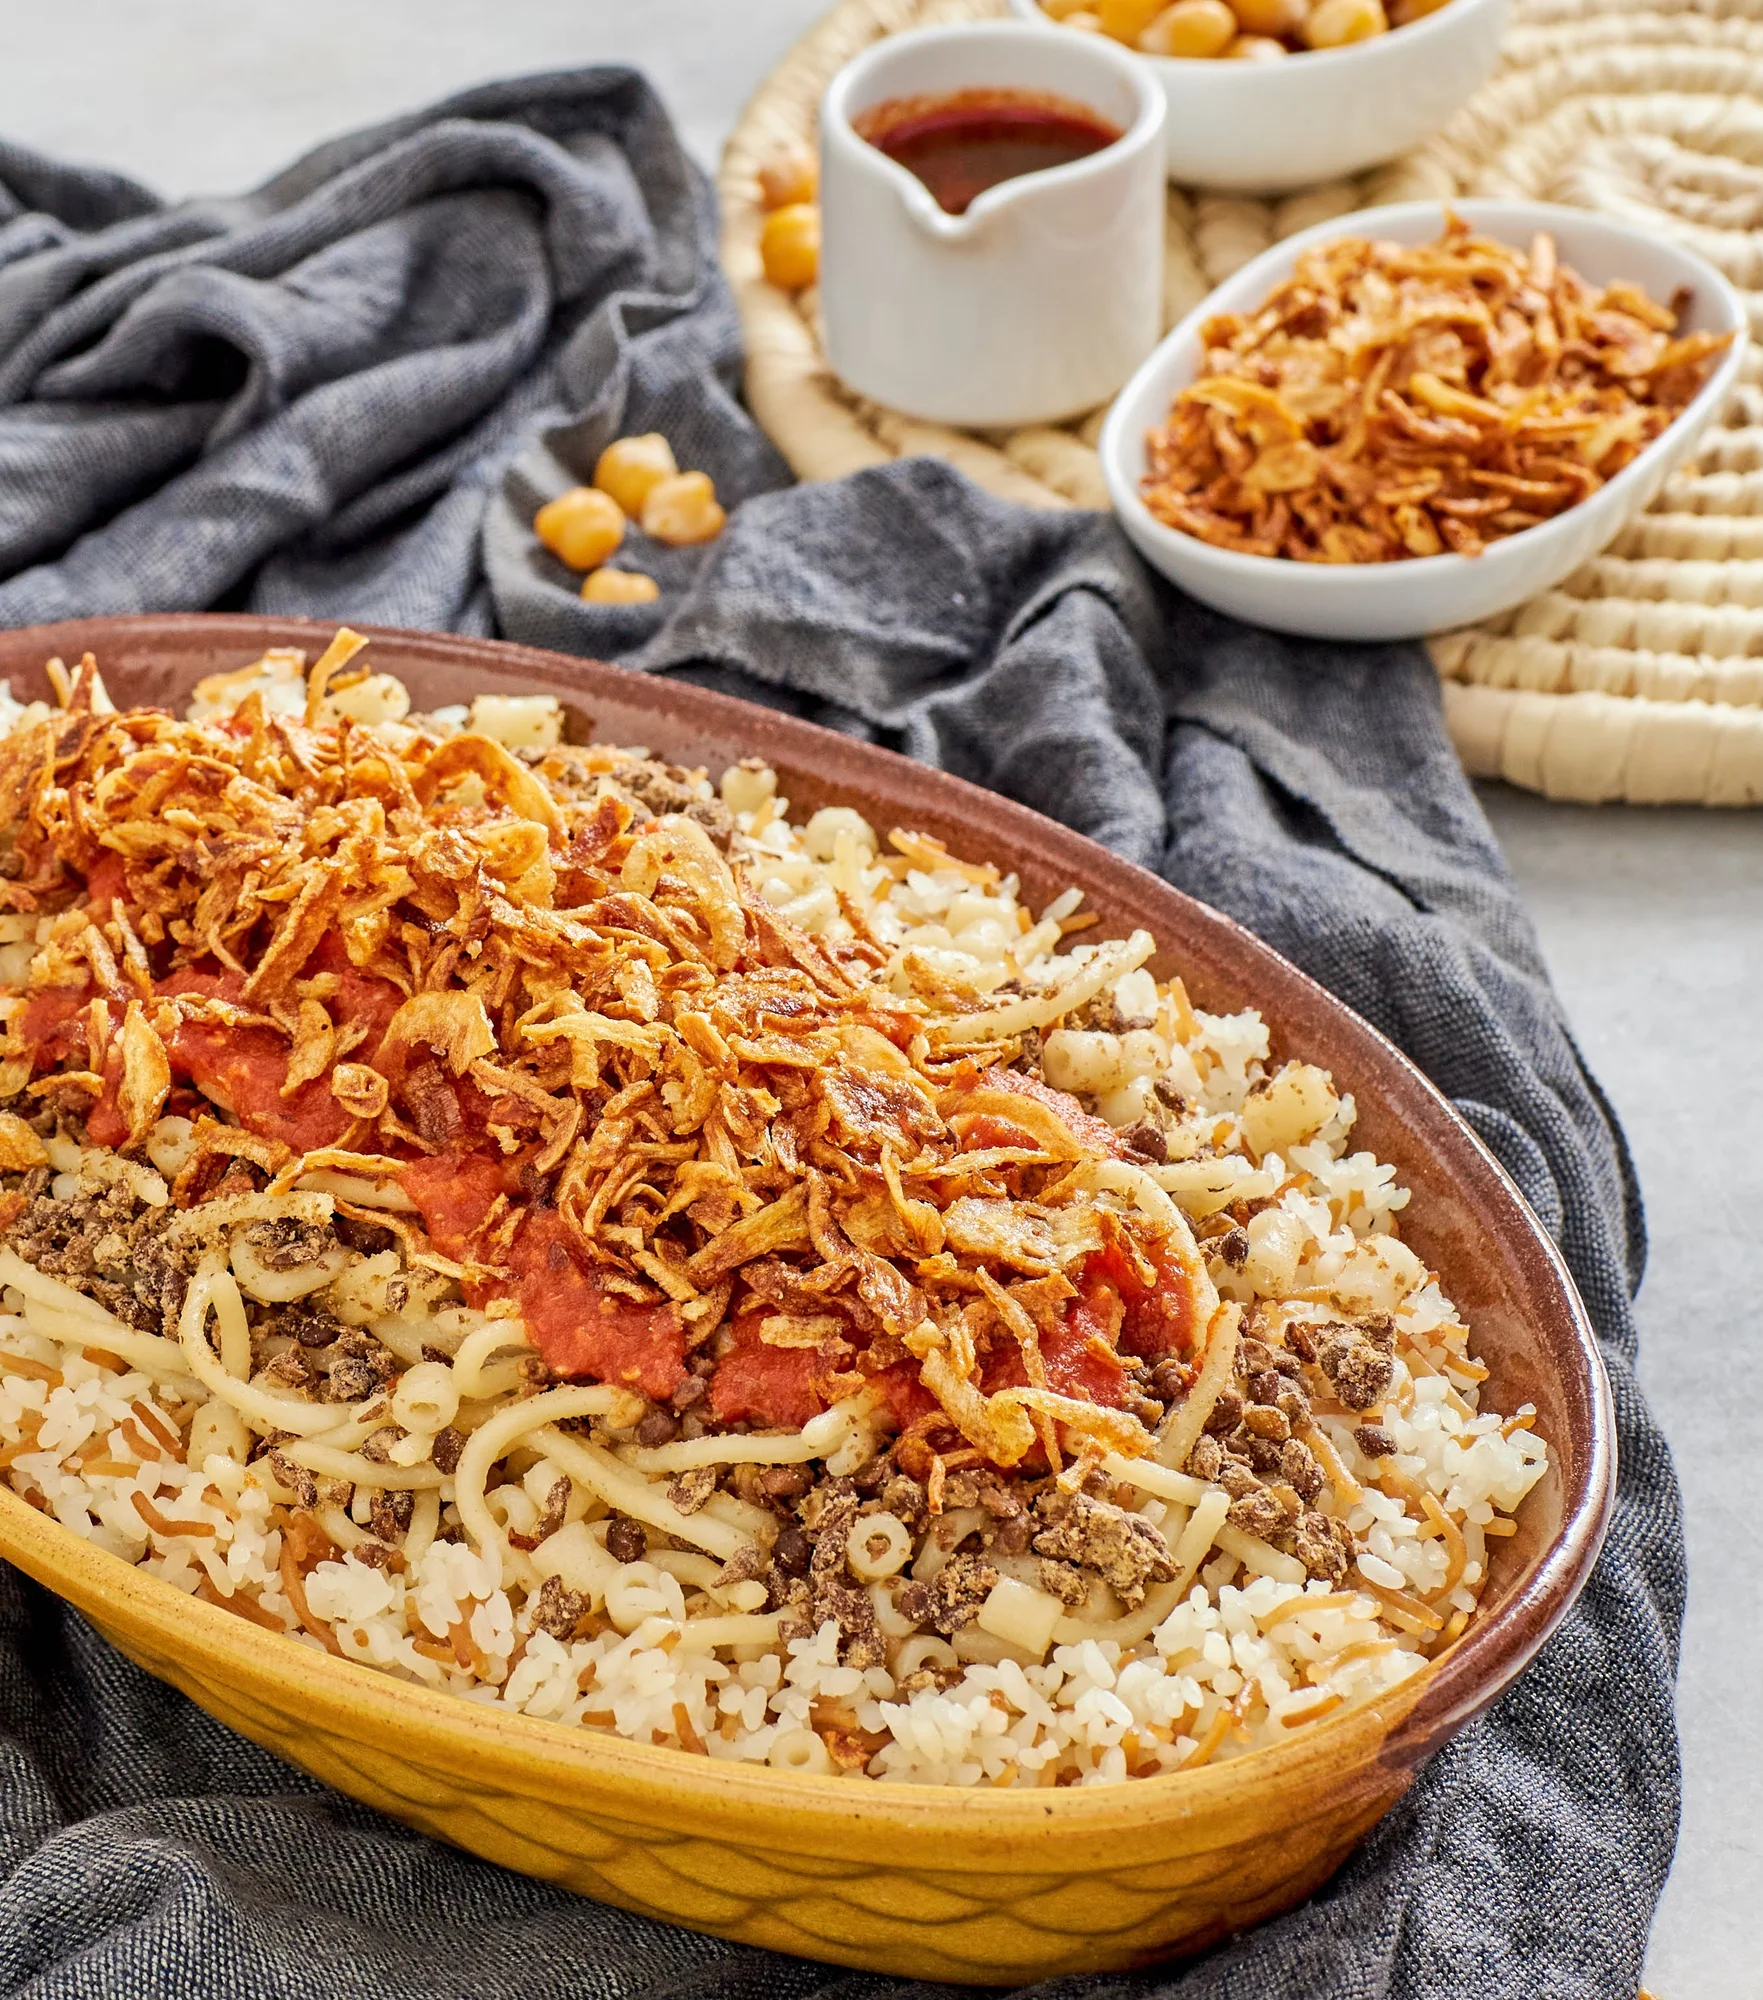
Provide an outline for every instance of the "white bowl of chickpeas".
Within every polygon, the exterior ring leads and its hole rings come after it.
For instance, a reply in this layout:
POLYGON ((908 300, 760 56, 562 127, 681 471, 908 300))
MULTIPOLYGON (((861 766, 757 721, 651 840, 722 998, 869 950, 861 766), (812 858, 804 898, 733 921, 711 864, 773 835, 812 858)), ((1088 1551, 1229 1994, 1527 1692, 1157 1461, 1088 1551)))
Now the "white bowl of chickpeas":
POLYGON ((1414 148, 1446 124, 1490 74, 1497 58, 1507 0, 1172 0, 1010 0, 1016 15, 1059 33, 1100 33, 1136 51, 1157 72, 1168 101, 1166 133, 1169 178, 1184 185, 1269 194, 1349 175, 1414 148))

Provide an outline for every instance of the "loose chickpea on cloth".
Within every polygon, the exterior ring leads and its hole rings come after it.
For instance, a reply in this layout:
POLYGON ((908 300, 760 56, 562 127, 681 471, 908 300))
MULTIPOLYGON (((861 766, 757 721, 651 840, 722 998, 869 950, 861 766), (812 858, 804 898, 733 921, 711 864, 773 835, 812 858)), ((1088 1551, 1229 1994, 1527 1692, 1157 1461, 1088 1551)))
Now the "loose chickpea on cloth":
POLYGON ((724 509, 789 482, 786 464, 741 408, 739 320, 713 254, 715 197, 642 78, 606 68, 471 89, 396 128, 463 179, 462 189, 397 178, 390 127, 356 135, 349 157, 322 155, 297 187, 277 181, 247 216, 168 208, 113 174, 65 196, 27 154, 0 168, 0 215, 70 204, 46 229, 74 233, 57 252, 70 274, 39 297, 78 294, 90 240, 135 226, 146 249, 115 252, 112 338, 94 375, 97 327, 84 296, 37 315, 29 366, 0 408, 23 453, 0 501, 0 616, 9 626, 125 609, 229 608, 488 632, 593 654, 654 627, 711 556, 714 542, 659 544, 611 556, 654 577, 658 599, 585 602, 533 536, 539 507, 593 477, 597 455, 618 437, 661 433, 684 466, 706 472, 724 509), (262 361, 264 393, 244 389, 219 419, 211 385, 194 379, 168 397, 159 344, 184 338, 180 326, 262 361), (304 266, 345 267, 335 325, 301 290, 304 266), (400 268, 361 247, 377 217, 409 254, 400 268), (179 245, 180 277, 149 263, 155 232, 179 245), (39 483, 29 469, 54 439, 53 472, 39 483), (234 254, 250 260, 252 286, 228 276, 234 254), (133 300, 151 305, 146 324, 122 319, 133 300), (176 489, 140 497, 179 468, 176 489), (375 301, 358 324, 356 285, 375 301), (620 164, 580 156, 605 144, 620 164))
MULTIPOLYGON (((1641 1261, 1639 1210, 1619 1133, 1579 1060, 1517 897, 1440 724, 1436 680, 1417 649, 1310 647, 1214 619, 1151 581, 1104 516, 1009 507, 932 461, 908 460, 799 489, 739 405, 737 328, 715 261, 711 199, 646 86, 622 69, 497 85, 328 147, 248 201, 166 209, 143 188, 0 147, 9 262, 0 271, 0 616, 10 625, 124 609, 212 607, 485 632, 721 688, 889 745, 1035 806, 1231 912, 1393 1036, 1463 1110, 1553 1228, 1599 1330, 1615 1393, 1620 1481, 1606 1552, 1562 1631, 1496 1707, 1437 1757, 1320 1898, 1199 1959, 1131 1977, 1156 2000, 1479 2000, 1505 1993, 1589 2000, 1633 1992, 1677 1817, 1672 1691, 1684 1552, 1668 1453, 1636 1385, 1630 1293, 1641 1261), (540 505, 592 474, 613 439, 654 433, 712 480, 730 519, 716 540, 652 551, 660 595, 650 603, 585 602, 531 532, 540 505), (259 360, 259 372, 217 416, 215 375, 170 369, 201 337, 259 360)), ((432 1844, 294 1774, 127 1663, 48 1593, 1 1569, 0 1990, 53 2000, 116 1996, 548 2000, 690 1983, 698 2000, 837 2000, 850 1976, 635 1920, 432 1844)))
POLYGON ((622 546, 632 515, 644 535, 667 547, 695 546, 716 539, 728 518, 708 475, 699 470, 679 471, 668 443, 658 432, 614 440, 596 459, 593 486, 573 486, 540 507, 532 524, 537 541, 570 570, 585 573, 579 594, 585 603, 630 605, 655 601, 661 592, 652 575, 642 570, 605 568, 608 560, 622 546))

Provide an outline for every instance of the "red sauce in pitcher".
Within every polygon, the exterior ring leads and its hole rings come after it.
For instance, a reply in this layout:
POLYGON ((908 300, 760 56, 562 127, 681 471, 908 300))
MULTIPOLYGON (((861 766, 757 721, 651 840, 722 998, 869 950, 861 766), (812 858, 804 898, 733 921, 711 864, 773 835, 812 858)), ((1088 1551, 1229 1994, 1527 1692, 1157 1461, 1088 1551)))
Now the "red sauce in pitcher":
POLYGON ((976 88, 949 93, 890 99, 872 107, 852 120, 856 133, 922 180, 944 211, 961 215, 982 192, 1007 180, 1077 161, 1112 144, 1122 136, 1121 129, 1082 103, 1050 93, 1004 88, 976 88))

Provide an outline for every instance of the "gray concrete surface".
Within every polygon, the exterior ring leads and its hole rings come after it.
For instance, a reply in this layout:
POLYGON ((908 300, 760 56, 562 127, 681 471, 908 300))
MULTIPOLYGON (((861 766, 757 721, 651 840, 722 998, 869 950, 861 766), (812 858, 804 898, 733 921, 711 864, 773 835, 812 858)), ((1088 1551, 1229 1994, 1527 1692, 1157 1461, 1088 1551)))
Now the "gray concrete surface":
MULTIPOLYGON (((1647 1383, 1677 1447, 1688 1507, 1693 1586, 1680 1696, 1686 1795, 1678 1860, 1655 1930, 1647 1978, 1662 2000, 1758 2000, 1763 1967, 1763 1625, 1744 1495, 1753 1447, 1736 1391, 1763 1374, 1763 1153, 1751 1139, 1763 1083, 1763 816, 1563 809, 1493 787, 1486 803, 1532 910, 1585 1051, 1628 1126, 1649 1204, 1654 1256, 1640 1302, 1647 1383)), ((235 190, 262 178, 314 141, 495 75, 596 61, 634 61, 650 73, 706 165, 750 92, 825 0, 281 0, 18 0, 0 11, 0 134, 69 157, 107 162, 172 193, 235 190)))
POLYGON ((1763 1991, 1763 1703, 1763 1609, 1738 1580, 1755 1574, 1747 1497, 1755 1454, 1739 1388, 1763 1363, 1763 1159, 1752 1137, 1763 1080, 1763 815, 1562 807, 1496 786, 1482 797, 1529 906, 1585 1056, 1625 1123, 1646 1200, 1652 1251, 1639 1300, 1643 1384, 1673 1441, 1686 1507, 1692 1581, 1678 1700, 1684 1759, 1684 1800, 1678 1859, 1654 1928, 1647 1977, 1662 2000, 1755 2000, 1763 1991))

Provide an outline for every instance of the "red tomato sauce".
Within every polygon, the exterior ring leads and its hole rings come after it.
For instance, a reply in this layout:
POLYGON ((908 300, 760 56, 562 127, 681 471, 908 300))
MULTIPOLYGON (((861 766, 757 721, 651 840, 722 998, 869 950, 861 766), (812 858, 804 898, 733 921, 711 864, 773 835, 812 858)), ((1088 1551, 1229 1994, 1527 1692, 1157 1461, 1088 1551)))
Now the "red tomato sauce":
MULTIPOLYGON (((557 1375, 619 1383, 665 1401, 686 1379, 684 1327, 676 1306, 630 1301, 580 1255, 556 1210, 533 1208, 513 1240, 507 1281, 466 1288, 474 1303, 505 1295, 517 1302, 533 1346, 557 1375)), ((1152 1253, 1157 1279, 1148 1286, 1123 1252, 1111 1246, 1087 1260, 1081 1295, 1041 1346, 1048 1385, 1061 1394, 1119 1408, 1126 1401, 1126 1370, 1108 1341, 1119 1299, 1120 1347, 1145 1359, 1192 1353, 1196 1334, 1191 1283, 1177 1259, 1161 1246, 1152 1253)), ((185 1021, 167 1045, 174 1075, 230 1109, 246 1129, 303 1153, 336 1142, 351 1122, 321 1077, 283 1097, 288 1068, 288 1041, 272 1028, 185 1021)), ((816 1349, 771 1348, 760 1339, 761 1311, 735 1322, 730 1346, 710 1380, 710 1407, 718 1421, 797 1429, 828 1406, 830 1362, 816 1349)), ((501 1194, 515 1194, 508 1162, 463 1142, 442 1153, 408 1162, 400 1177, 437 1249, 462 1261, 474 1257, 474 1240, 501 1194)), ((333 936, 315 952, 310 970, 336 974, 340 990, 328 1004, 338 1023, 366 1023, 369 1033, 348 1055, 371 1064, 402 996, 392 985, 359 974, 333 936)), ((67 1061, 76 1049, 75 1031, 93 996, 89 987, 44 989, 29 998, 19 1030, 39 1069, 67 1061)), ((1083 1141, 1119 1153, 1118 1135, 1069 1096, 1019 1072, 994 1069, 979 1082, 1050 1106, 1083 1141)), ((912 1362, 899 1362, 869 1378, 902 1431, 937 1408, 912 1362)), ((185 966, 156 984, 160 996, 200 995, 244 1006, 242 975, 210 966, 185 966)), ((121 1054, 113 1038, 87 1131, 95 1144, 119 1146, 129 1135, 117 1102, 121 1054)), ((1034 1146, 1033 1134, 1003 1117, 982 1113, 965 1128, 967 1149, 1034 1146)), ((104 913, 123 889, 123 862, 107 853, 87 878, 89 902, 104 913)), ((1000 1349, 987 1371, 987 1390, 1026 1382, 1019 1353, 1000 1349)), ((458 1093, 467 1129, 482 1127, 480 1093, 468 1086, 458 1093)), ((107 1003, 114 1038, 123 1008, 107 1003)))
MULTIPOLYGON (((68 1064, 76 1049, 75 1030, 85 1026, 94 992, 90 985, 81 988, 61 987, 42 989, 30 997, 21 1019, 19 1034, 32 1055, 33 1066, 44 1069, 68 1064)), ((102 1072, 105 1086, 88 1113, 88 1134, 95 1144, 116 1147, 126 1142, 129 1129, 116 1104, 121 1080, 121 1053, 112 1039, 102 1072)), ((122 1010, 110 1002, 107 1011, 112 1037, 122 1021, 122 1010)), ((76 1068, 90 1059, 88 1051, 76 1068)))
MULTIPOLYGON (((834 1398, 825 1357, 816 1349, 784 1349, 764 1345, 759 1332, 765 1312, 743 1314, 732 1326, 733 1344, 718 1364, 710 1385, 710 1409, 719 1422, 747 1421, 763 1428, 798 1428, 826 1409, 834 1398)), ((917 1362, 903 1360, 864 1378, 869 1388, 879 1397, 895 1428, 902 1431, 940 1407, 919 1380, 917 1362)), ((846 1327, 846 1339, 860 1347, 863 1338, 854 1327, 846 1327)))
POLYGON ((94 863, 86 877, 87 902, 97 920, 103 922, 109 918, 113 901, 124 898, 126 869, 123 857, 111 850, 105 850, 94 863))
POLYGON ((88 1113, 87 1126, 88 1137, 94 1144, 115 1148, 125 1144, 129 1136, 129 1122, 121 1112, 119 1098, 122 1076, 121 1052, 113 1042, 109 1049, 103 1074, 104 1088, 88 1113))
MULTIPOLYGON (((1039 1345, 1048 1388, 1061 1395, 1117 1409, 1125 1405, 1127 1372, 1107 1341, 1111 1316, 1088 1297, 1071 1301, 1059 1326, 1041 1335, 1039 1345)), ((1018 1348, 995 1348, 985 1372, 983 1386, 988 1395, 1006 1387, 1026 1387, 1029 1379, 1018 1348)))
POLYGON ((515 1240, 511 1261, 516 1281, 515 1290, 532 1344, 555 1372, 571 1379, 584 1377, 636 1388, 654 1400, 667 1400, 685 1379, 683 1321, 673 1304, 642 1305, 608 1288, 598 1273, 578 1260, 562 1218, 553 1209, 532 1210, 515 1240))
POLYGON ((40 989, 29 997, 18 1030, 21 1041, 31 1052, 36 1066, 45 1068, 64 1062, 69 1052, 70 1031, 93 997, 92 988, 88 985, 83 987, 52 987, 40 989))
POLYGON ((919 1369, 916 1361, 901 1361, 869 1377, 870 1386, 879 1392, 897 1429, 903 1431, 939 1409, 940 1405, 919 1379, 919 1369))
POLYGON ((459 1260, 469 1255, 469 1242, 486 1220, 497 1197, 505 1191, 505 1177, 501 1163, 490 1155, 476 1152, 456 1151, 410 1161, 400 1172, 400 1184, 421 1213, 426 1231, 442 1254, 459 1260))
POLYGON ((710 1407, 718 1422, 746 1421, 764 1428, 799 1428, 827 1407, 823 1386, 825 1363, 817 1349, 781 1348, 764 1345, 759 1331, 766 1314, 757 1312, 744 1315, 732 1325, 732 1344, 710 1380, 710 1407))
MULTIPOLYGON (((289 1049, 286 1038, 272 1028, 182 1021, 166 1046, 173 1074, 231 1112, 248 1132, 285 1143, 297 1154, 332 1144, 347 1131, 351 1119, 330 1093, 329 1078, 312 1079, 284 1098, 289 1049)), ((326 938, 310 962, 310 972, 336 972, 341 985, 329 1008, 338 1023, 366 1023, 370 1032, 351 1052, 352 1059, 370 1063, 402 997, 392 985, 361 974, 349 963, 339 940, 326 938)), ((89 986, 43 989, 29 998, 19 1030, 38 1070, 67 1062, 74 1028, 95 995, 89 986)), ((206 965, 180 967, 154 986, 155 994, 168 999, 191 994, 244 1006, 244 979, 234 971, 206 965)), ((105 1088, 88 1113, 88 1134, 95 1145, 120 1146, 129 1130, 116 1101, 121 1079, 121 1055, 113 1039, 104 1069, 105 1088)), ((108 854, 95 865, 88 883, 91 904, 106 912, 122 888, 122 862, 108 854)), ((114 999, 107 1003, 112 1037, 121 1026, 123 1007, 114 999)))
MULTIPOLYGON (((1129 1151, 1121 1137, 1107 1122, 1085 1111, 1075 1097, 1019 1071, 995 1067, 980 1074, 969 1087, 975 1091, 991 1091, 1028 1099, 1051 1110, 1081 1144, 1108 1157, 1125 1158, 1129 1151)), ((1004 1147, 1038 1149, 1041 1143, 1031 1130, 995 1110, 963 1113, 960 1103, 943 1100, 950 1118, 961 1118, 962 1145, 964 1152, 1004 1147)))
MULTIPOLYGON (((646 1305, 621 1296, 578 1256, 562 1217, 553 1209, 531 1209, 516 1238, 509 1259, 512 1281, 467 1286, 467 1294, 477 1306, 496 1296, 512 1297, 519 1306, 530 1341, 550 1368, 564 1378, 599 1380, 635 1388, 655 1400, 667 1400, 685 1379, 683 1322, 673 1304, 646 1305)), ((488 1154, 463 1149, 413 1161, 403 1169, 399 1181, 417 1206, 432 1241, 444 1255, 463 1259, 472 1255, 472 1240, 505 1187, 505 1166, 488 1154)))
POLYGON ((1193 1280, 1167 1241, 1159 1241, 1145 1251, 1157 1274, 1148 1286, 1124 1253, 1112 1244, 1091 1255, 1085 1263, 1082 1288, 1087 1296, 1104 1284, 1117 1294, 1125 1311, 1118 1345, 1126 1352, 1153 1363, 1168 1357, 1191 1359, 1202 1330, 1196 1324, 1193 1280))
MULTIPOLYGON (((260 1136, 280 1140, 297 1154, 332 1144, 346 1131, 351 1120, 331 1094, 327 1078, 313 1079, 285 1098, 280 1094, 288 1072, 288 1041, 273 1028, 182 1020, 167 1045, 174 1075, 186 1076, 204 1095, 230 1109, 244 1128, 260 1136)), ((185 966, 157 985, 163 996, 195 995, 245 1005, 241 997, 244 982, 237 973, 185 966)))
POLYGON ((923 181, 945 212, 961 215, 980 194, 1005 180, 1075 162, 1119 140, 1122 130, 1085 104, 1050 93, 1011 88, 972 88, 948 93, 887 100, 861 113, 852 123, 862 137, 923 181))
POLYGON ((1038 1150, 1039 1143, 1033 1135, 1021 1127, 993 1114, 971 1114, 963 1129, 963 1151, 972 1152, 996 1149, 1038 1150))
POLYGON ((1126 1402, 1126 1370, 1107 1340, 1108 1319, 1082 1297, 1070 1303, 1062 1324, 1041 1339, 1041 1351, 1049 1387, 1061 1394, 1116 1409, 1126 1402))
POLYGON ((1084 1110, 1075 1097, 1021 1071, 995 1067, 983 1073, 976 1087, 1004 1092, 1030 1099, 1052 1110, 1082 1146, 1109 1157, 1125 1158, 1129 1150, 1119 1133, 1104 1120, 1084 1110))

